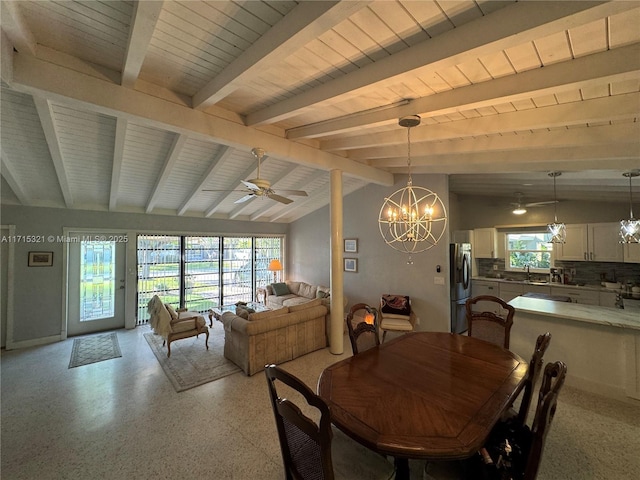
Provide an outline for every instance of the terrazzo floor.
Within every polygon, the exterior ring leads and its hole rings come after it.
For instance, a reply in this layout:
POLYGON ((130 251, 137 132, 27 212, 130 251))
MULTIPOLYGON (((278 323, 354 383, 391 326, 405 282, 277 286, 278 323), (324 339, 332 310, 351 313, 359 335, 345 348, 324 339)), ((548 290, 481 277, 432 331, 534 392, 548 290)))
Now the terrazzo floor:
MULTIPOLYGON (((24 479, 239 479, 284 479, 278 440, 263 373, 249 377, 238 373, 184 392, 176 393, 143 337, 146 328, 117 331, 122 357, 68 370, 73 339, 48 345, 6 352, 1 355, 1 416, 0 475, 3 480, 24 479)), ((549 434, 539 476, 539 480, 640 478, 640 405, 606 399, 565 387, 561 393, 557 414, 549 434)), ((359 445, 335 430, 333 445, 336 478, 355 480, 388 480, 393 474, 392 463, 359 445)), ((326 348, 281 365, 315 389, 318 377, 324 367, 350 355, 349 341, 345 340, 345 355, 332 355, 326 348)), ((426 474, 423 462, 411 462, 412 478, 456 478, 455 469, 435 464, 429 465, 426 474)))

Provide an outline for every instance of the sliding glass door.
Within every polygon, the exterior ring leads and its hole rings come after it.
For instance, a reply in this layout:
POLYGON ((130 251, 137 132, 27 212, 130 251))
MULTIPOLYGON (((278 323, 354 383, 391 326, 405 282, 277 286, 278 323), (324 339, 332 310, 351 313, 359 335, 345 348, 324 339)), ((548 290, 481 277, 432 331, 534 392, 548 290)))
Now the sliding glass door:
POLYGON ((270 282, 272 272, 268 271, 269 260, 274 259, 282 260, 283 254, 282 250, 283 244, 281 237, 245 237, 138 235, 138 301, 137 324, 146 323, 148 319, 147 304, 154 295, 158 295, 166 303, 194 311, 205 312, 209 309, 221 305, 233 304, 239 301, 249 302, 255 299, 256 288, 265 285, 270 282))

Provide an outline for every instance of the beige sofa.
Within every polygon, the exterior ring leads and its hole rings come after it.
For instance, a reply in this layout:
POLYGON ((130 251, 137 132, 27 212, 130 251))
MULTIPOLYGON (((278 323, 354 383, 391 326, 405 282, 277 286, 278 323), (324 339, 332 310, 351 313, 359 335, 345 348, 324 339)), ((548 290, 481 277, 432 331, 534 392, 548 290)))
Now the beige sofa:
POLYGON ((303 304, 250 314, 248 319, 244 319, 232 312, 226 312, 220 317, 225 329, 224 356, 236 364, 248 375, 252 375, 262 370, 266 364, 273 363, 277 364, 291 360, 308 353, 326 347, 326 322, 327 308, 322 303, 320 298, 303 304))
MULTIPOLYGON (((330 295, 330 288, 320 285, 312 285, 305 282, 289 281, 285 281, 287 287, 290 292, 282 295, 277 295, 272 284, 267 285, 266 290, 266 305, 270 308, 280 308, 284 306, 293 306, 305 303, 315 299, 320 299, 322 304, 326 306, 329 311, 330 309, 331 300, 330 295)), ((345 296, 343 307, 346 307, 347 299, 345 296)))

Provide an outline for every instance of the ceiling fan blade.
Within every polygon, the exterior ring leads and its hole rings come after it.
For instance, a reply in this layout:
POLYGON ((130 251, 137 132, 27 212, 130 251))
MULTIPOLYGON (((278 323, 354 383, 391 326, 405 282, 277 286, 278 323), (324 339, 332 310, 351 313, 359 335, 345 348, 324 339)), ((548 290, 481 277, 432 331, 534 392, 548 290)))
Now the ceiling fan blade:
POLYGON ((279 192, 284 193, 288 195, 299 196, 308 196, 307 192, 300 190, 278 190, 279 192))
POLYGON ((233 190, 227 189, 203 189, 200 191, 207 192, 245 192, 245 190, 241 190, 231 189, 233 190))
POLYGON ((260 190, 260 187, 253 183, 248 181, 242 180, 241 182, 248 188, 252 190, 260 190))
POLYGON ((284 204, 289 204, 293 202, 292 200, 282 196, 275 194, 270 194, 268 197, 273 200, 277 201, 284 204))
POLYGON ((251 193, 242 197, 234 202, 235 204, 242 203, 243 203, 254 198, 255 198, 255 194, 251 193))
POLYGON ((558 201, 556 200, 552 200, 550 201, 546 201, 536 202, 526 203, 525 206, 528 207, 532 207, 541 206, 558 203, 558 201))

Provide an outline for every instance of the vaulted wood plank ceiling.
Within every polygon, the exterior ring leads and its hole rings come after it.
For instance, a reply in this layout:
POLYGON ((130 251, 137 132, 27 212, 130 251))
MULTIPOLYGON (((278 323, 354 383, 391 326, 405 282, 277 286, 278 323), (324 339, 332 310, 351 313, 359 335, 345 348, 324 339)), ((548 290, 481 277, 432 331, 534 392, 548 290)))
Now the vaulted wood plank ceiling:
POLYGON ((449 1, 163 1, 2 1, 1 202, 9 204, 287 222, 293 221, 329 203, 329 171, 343 170, 345 195, 369 184, 392 185, 394 174, 407 173, 407 131, 398 126, 398 117, 417 114, 422 117, 421 125, 412 129, 412 173, 450 174, 450 191, 462 194, 513 196, 522 191, 526 201, 548 200, 552 189, 547 172, 560 169, 559 193, 562 198, 628 201, 628 181, 621 173, 640 166, 640 1, 579 2, 449 1), (252 147, 267 151, 259 173, 276 191, 305 190, 309 196, 295 196, 289 205, 263 198, 235 204, 246 193, 241 181, 258 176, 252 147))

